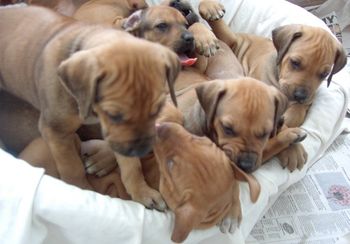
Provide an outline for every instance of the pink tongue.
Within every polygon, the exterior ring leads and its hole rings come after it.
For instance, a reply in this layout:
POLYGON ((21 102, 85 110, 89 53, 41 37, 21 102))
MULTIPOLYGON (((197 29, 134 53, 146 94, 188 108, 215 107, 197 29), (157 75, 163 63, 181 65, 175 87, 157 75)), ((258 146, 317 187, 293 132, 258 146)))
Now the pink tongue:
POLYGON ((182 54, 182 55, 179 56, 182 66, 192 66, 197 60, 197 58, 190 58, 187 56, 182 54))

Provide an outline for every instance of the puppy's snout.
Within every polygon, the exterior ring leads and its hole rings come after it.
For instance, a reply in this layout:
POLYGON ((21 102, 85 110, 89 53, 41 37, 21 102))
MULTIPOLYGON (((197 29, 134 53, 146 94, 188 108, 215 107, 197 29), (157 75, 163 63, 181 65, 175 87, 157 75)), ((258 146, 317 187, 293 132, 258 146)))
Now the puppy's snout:
POLYGON ((305 88, 299 87, 297 88, 296 88, 293 95, 294 95, 294 99, 298 102, 301 103, 306 100, 308 96, 308 92, 305 88))
POLYGON ((237 159, 237 164, 241 169, 247 173, 254 171, 256 164, 258 158, 256 153, 250 152, 244 152, 240 154, 237 159))
POLYGON ((113 142, 110 142, 110 145, 113 150, 125 156, 134 157, 142 157, 146 155, 152 150, 153 142, 153 137, 145 137, 147 138, 143 138, 137 139, 127 143, 127 145, 113 142))
POLYGON ((194 38, 192 33, 188 32, 183 32, 185 33, 182 33, 181 37, 184 42, 190 44, 192 44, 194 42, 194 38))

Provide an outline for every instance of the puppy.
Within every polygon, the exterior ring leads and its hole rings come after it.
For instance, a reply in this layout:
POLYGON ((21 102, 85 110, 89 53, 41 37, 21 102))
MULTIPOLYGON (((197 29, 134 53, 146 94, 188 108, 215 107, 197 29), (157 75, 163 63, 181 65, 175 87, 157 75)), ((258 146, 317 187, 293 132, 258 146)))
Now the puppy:
MULTIPOLYGON (((223 232, 228 231, 233 232, 234 228, 240 223, 242 217, 239 196, 239 189, 237 179, 247 181, 250 187, 252 200, 256 201, 260 191, 260 186, 251 176, 247 175, 235 166, 231 166, 230 161, 225 154, 212 142, 208 138, 195 136, 186 131, 181 125, 171 122, 164 122, 157 125, 156 130, 156 138, 155 155, 142 158, 142 170, 148 183, 160 191, 168 206, 175 214, 175 223, 171 239, 175 242, 180 242, 184 241, 192 229, 203 229, 219 224, 223 232), (229 220, 227 228, 225 225, 229 220), (174 143, 179 146, 174 147, 174 143)), ((57 169, 44 140, 36 139, 24 149, 20 157, 35 166, 44 167, 47 174, 58 178, 57 169)), ((114 169, 111 173, 103 177, 89 176, 88 180, 99 193, 106 194, 124 199, 131 199, 124 189, 118 169, 114 169)), ((96 150, 109 161, 113 161, 113 154, 104 141, 93 140, 81 143, 81 156, 95 154, 96 150)), ((78 137, 76 142, 80 143, 78 137)))
POLYGON ((81 187, 91 189, 90 185, 87 181, 81 160, 74 145, 74 133, 83 124, 100 122, 102 134, 116 152, 130 156, 141 156, 146 154, 152 147, 155 130, 154 126, 155 120, 165 101, 165 82, 173 83, 179 71, 180 66, 176 54, 160 45, 135 38, 127 33, 98 26, 90 26, 39 7, 24 7, 0 9, 0 51, 2 58, 0 62, 0 75, 1 88, 27 101, 40 111, 39 127, 41 134, 48 144, 56 163, 61 179, 81 187), (30 27, 26 26, 27 20, 31 23, 30 27))
MULTIPOLYGON (((338 41, 327 31, 321 28, 303 25, 288 25, 277 28, 272 32, 272 41, 266 38, 244 33, 233 33, 223 20, 212 21, 210 18, 206 18, 212 28, 216 36, 227 44, 238 58, 243 67, 245 75, 261 80, 280 89, 288 98, 289 102, 288 109, 284 115, 286 127, 298 127, 304 122, 306 114, 313 101, 317 89, 325 78, 329 85, 333 75, 343 68, 346 63, 346 54, 344 49, 338 41)), ((205 4, 204 0, 201 4, 205 4)))
POLYGON ((237 164, 244 171, 249 173, 255 170, 270 157, 305 138, 306 134, 298 128, 290 128, 282 134, 278 133, 281 117, 287 107, 287 98, 278 90, 272 86, 267 85, 255 79, 246 77, 238 79, 210 81, 200 85, 195 85, 195 89, 189 88, 177 96, 179 109, 183 112, 185 119, 184 126, 192 133, 198 135, 205 135, 212 139, 219 147, 223 149, 233 162, 237 164))

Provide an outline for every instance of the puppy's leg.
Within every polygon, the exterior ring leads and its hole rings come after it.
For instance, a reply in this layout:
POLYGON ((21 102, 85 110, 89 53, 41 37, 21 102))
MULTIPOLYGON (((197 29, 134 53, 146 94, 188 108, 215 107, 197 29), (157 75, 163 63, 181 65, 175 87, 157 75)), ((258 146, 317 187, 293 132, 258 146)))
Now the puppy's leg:
POLYGON ((201 0, 199 4, 199 12, 202 17, 207 20, 214 21, 220 19, 224 16, 225 12, 225 9, 223 5, 216 0, 201 0))
POLYGON ((240 201, 239 196, 239 186, 238 182, 235 182, 233 188, 233 192, 232 205, 230 210, 228 214, 222 221, 217 224, 219 228, 222 233, 234 233, 234 232, 239 226, 242 218, 242 214, 240 201))
POLYGON ((280 161, 281 165, 283 168, 287 167, 292 173, 297 167, 300 171, 302 169, 307 160, 307 153, 301 143, 297 143, 290 146, 277 155, 277 156, 280 161))
POLYGON ((217 51, 219 48, 218 40, 212 31, 208 29, 209 28, 202 23, 198 22, 196 22, 189 27, 188 30, 193 34, 195 42, 196 53, 203 55, 207 57, 214 56, 217 51))
POLYGON ((166 208, 166 204, 162 198, 159 192, 149 186, 146 182, 142 171, 141 162, 139 158, 133 157, 126 157, 122 155, 116 153, 115 155, 121 172, 122 181, 129 195, 131 195, 132 200, 139 202, 146 206, 146 207, 151 209, 155 208, 163 212, 166 208))
POLYGON ((41 122, 39 127, 42 135, 49 147, 56 164, 57 169, 60 177, 65 182, 75 185, 84 189, 94 189, 91 185, 87 180, 83 163, 80 157, 80 148, 77 148, 76 139, 76 134, 72 132, 63 131, 64 126, 60 127, 61 130, 57 131, 51 127, 44 124, 41 118, 41 122))
POLYGON ((286 128, 282 130, 278 133, 278 134, 270 139, 269 140, 263 152, 263 163, 275 156, 293 144, 303 141, 306 137, 307 136, 306 132, 299 128, 286 128))
POLYGON ((311 105, 301 104, 296 103, 290 105, 284 115, 284 122, 286 126, 291 127, 298 127, 302 125, 305 120, 306 115, 310 106, 311 105))

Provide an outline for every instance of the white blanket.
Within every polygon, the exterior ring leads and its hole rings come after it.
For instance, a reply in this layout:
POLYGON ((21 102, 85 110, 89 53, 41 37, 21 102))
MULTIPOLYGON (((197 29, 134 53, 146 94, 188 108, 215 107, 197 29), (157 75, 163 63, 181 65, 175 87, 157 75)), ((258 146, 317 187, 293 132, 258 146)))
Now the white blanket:
MULTIPOLYGON (((32 167, 0 150, 0 243, 29 243, 33 244, 40 243, 85 243, 151 243, 170 243, 170 237, 173 225, 173 216, 170 212, 164 213, 145 209, 141 204, 115 199, 92 192, 80 189, 45 175, 42 169, 32 167)), ((250 203, 247 183, 240 184, 243 219, 241 226, 233 235, 221 234, 217 227, 202 231, 193 230, 185 243, 243 243, 253 226, 266 210, 276 199, 281 192, 304 176, 308 166, 314 163, 342 130, 341 123, 347 107, 349 94, 350 75, 344 70, 333 77, 334 81, 328 89, 323 84, 316 96, 316 100, 309 113, 303 127, 307 131, 308 136, 303 143, 309 155, 307 166, 303 170, 292 173, 282 169, 275 159, 266 164, 255 173, 262 187, 262 191, 257 203, 250 203)), ((322 22, 302 9, 282 0, 226 0, 221 2, 225 5, 227 11, 225 19, 235 31, 247 32, 270 36, 271 30, 277 26, 290 23, 302 23, 325 27, 322 22)))

